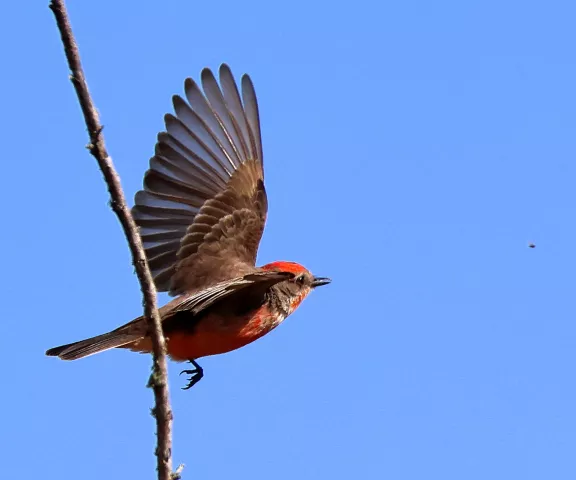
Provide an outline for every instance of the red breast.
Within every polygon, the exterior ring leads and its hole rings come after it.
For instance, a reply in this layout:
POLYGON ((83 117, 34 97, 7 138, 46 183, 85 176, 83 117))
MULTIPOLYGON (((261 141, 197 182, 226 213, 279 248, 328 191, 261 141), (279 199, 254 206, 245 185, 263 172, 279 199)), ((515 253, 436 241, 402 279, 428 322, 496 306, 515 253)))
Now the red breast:
MULTIPOLYGON (((254 311, 242 316, 228 316, 212 314, 206 316, 190 331, 180 331, 170 332, 166 338, 168 354, 174 361, 184 361, 228 352, 242 347, 256 340, 272 330, 284 320, 285 316, 279 312, 271 312, 267 304, 254 311)), ((146 338, 125 347, 141 352, 149 352, 151 348, 150 340, 146 338)))

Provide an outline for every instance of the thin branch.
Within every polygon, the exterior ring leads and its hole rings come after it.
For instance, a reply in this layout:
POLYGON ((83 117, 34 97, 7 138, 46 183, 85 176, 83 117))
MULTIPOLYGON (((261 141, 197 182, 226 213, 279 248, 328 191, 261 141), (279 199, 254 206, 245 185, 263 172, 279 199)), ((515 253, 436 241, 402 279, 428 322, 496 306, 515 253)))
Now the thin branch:
POLYGON ((153 347, 153 368, 149 384, 153 390, 156 404, 153 410, 157 425, 157 438, 158 442, 156 451, 158 475, 159 480, 172 480, 172 463, 171 452, 172 436, 171 432, 172 416, 169 398, 166 353, 166 347, 157 306, 155 285, 146 258, 139 233, 126 202, 120 180, 106 149, 99 116, 90 95, 81 64, 79 52, 70 24, 64 0, 51 0, 50 7, 56 20, 71 73, 70 78, 74 86, 84 117, 90 139, 89 150, 96 159, 102 172, 110 194, 110 206, 117 215, 129 244, 133 261, 143 294, 144 313, 147 319, 153 347))

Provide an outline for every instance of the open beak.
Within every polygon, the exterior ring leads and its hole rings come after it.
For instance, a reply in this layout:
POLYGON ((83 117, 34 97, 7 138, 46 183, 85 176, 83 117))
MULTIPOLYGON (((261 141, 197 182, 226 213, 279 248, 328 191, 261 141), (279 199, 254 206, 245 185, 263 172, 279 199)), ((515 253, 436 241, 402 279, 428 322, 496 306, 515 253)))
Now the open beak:
POLYGON ((324 277, 314 277, 311 285, 312 285, 313 288, 315 288, 319 286, 327 285, 327 284, 331 283, 331 279, 324 277))

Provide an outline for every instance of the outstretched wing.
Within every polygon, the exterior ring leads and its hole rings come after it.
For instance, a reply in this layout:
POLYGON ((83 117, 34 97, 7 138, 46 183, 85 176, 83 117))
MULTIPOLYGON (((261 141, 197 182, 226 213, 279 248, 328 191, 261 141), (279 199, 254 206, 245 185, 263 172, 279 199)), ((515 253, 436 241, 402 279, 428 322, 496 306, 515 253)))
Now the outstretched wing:
POLYGON ((144 189, 137 193, 132 213, 140 231, 151 270, 158 290, 167 291, 174 295, 232 278, 253 268, 267 213, 267 201, 264 183, 262 148, 257 101, 253 85, 249 77, 244 75, 241 81, 241 96, 229 67, 223 64, 219 70, 220 87, 210 69, 203 69, 201 76, 202 91, 192 79, 185 80, 185 100, 179 96, 173 96, 174 114, 165 115, 166 132, 159 133, 154 155, 144 179, 144 189))

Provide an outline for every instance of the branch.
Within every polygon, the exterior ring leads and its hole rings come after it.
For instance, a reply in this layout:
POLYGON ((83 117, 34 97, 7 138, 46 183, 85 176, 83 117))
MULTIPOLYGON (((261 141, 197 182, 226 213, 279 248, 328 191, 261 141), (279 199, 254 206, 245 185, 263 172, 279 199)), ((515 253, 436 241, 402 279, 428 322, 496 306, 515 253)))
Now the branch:
POLYGON ((153 367, 149 385, 153 390, 156 404, 153 411, 157 425, 157 447, 156 451, 158 476, 159 480, 172 480, 172 464, 171 451, 172 437, 171 433, 172 415, 169 399, 166 353, 166 345, 161 326, 161 321, 157 306, 155 285, 150 271, 137 227, 128 208, 118 174, 106 149, 99 116, 90 95, 81 64, 79 51, 70 24, 64 0, 51 0, 49 7, 53 12, 60 33, 71 74, 70 78, 75 89, 84 117, 90 140, 89 151, 96 159, 105 179, 110 195, 110 206, 118 217, 128 241, 136 271, 143 295, 144 313, 147 320, 153 348, 153 367))

